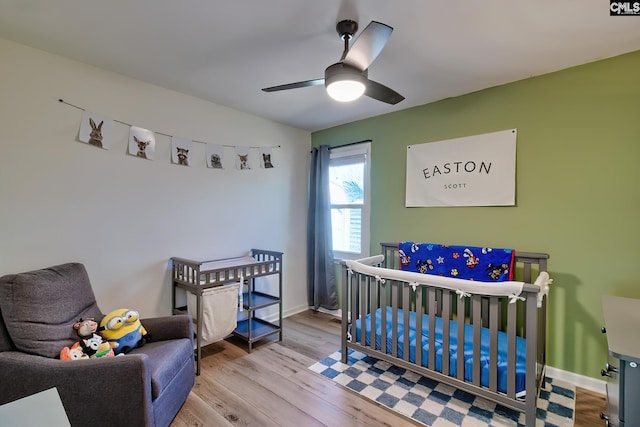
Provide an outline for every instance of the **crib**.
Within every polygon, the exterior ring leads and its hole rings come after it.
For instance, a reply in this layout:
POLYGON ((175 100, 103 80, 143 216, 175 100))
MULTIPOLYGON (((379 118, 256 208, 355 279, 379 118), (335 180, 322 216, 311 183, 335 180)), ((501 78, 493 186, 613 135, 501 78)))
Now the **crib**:
POLYGON ((524 413, 527 426, 535 426, 537 397, 544 382, 546 346, 546 295, 548 291, 547 254, 515 252, 513 284, 521 291, 516 295, 499 287, 488 286, 481 288, 467 280, 445 278, 400 270, 400 260, 397 243, 381 243, 382 254, 360 260, 344 262, 342 278, 342 362, 346 363, 349 348, 361 352, 432 379, 524 413))

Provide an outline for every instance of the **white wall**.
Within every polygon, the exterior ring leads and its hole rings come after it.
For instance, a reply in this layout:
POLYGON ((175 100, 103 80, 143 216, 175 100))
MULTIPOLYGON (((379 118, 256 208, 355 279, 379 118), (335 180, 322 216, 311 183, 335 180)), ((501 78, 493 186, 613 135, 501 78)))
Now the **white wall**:
MULTIPOLYGON (((104 312, 121 307, 137 308, 143 317, 169 314, 171 306, 170 256, 198 259, 213 259, 243 255, 251 248, 284 251, 284 312, 293 312, 306 307, 306 210, 308 159, 311 138, 309 133, 18 44, 0 38, 0 275, 25 271, 73 261, 85 263, 99 304, 104 312), (108 151, 92 147, 77 140, 82 111, 58 102, 59 98, 97 113, 158 132, 219 144, 246 146, 282 146, 273 150, 274 170, 256 168, 250 171, 206 169, 203 144, 194 143, 191 168, 170 164, 170 138, 156 134, 156 156, 153 162, 126 155, 128 126, 114 123, 114 142, 108 151)), ((231 161, 232 149, 227 149, 227 162, 231 161)))

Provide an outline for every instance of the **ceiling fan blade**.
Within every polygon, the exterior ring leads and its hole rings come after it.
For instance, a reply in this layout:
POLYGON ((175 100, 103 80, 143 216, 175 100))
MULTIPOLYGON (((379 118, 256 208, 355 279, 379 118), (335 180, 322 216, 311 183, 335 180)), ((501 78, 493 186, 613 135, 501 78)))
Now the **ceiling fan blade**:
POLYGON ((365 95, 377 100, 390 104, 394 105, 400 102, 405 99, 403 96, 391 89, 381 84, 371 80, 368 80, 366 86, 365 95))
POLYGON ((385 24, 375 21, 371 21, 354 42, 344 58, 344 62, 361 70, 367 69, 380 53, 386 44, 393 30, 393 28, 385 24))
POLYGON ((322 85, 324 84, 324 78, 320 79, 316 79, 287 84, 270 87, 261 89, 263 91, 268 92, 272 92, 286 90, 313 86, 322 85))

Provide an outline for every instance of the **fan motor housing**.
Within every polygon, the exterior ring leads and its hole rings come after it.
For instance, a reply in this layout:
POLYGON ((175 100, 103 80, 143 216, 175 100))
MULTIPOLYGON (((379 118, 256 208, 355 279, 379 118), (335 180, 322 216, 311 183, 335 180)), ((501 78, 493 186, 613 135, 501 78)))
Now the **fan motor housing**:
POLYGON ((367 70, 362 71, 355 67, 349 65, 342 62, 338 62, 325 69, 325 87, 329 86, 333 82, 337 80, 346 80, 346 79, 358 81, 366 85, 368 78, 368 74, 367 70))
POLYGON ((351 38, 356 33, 358 29, 358 25, 356 21, 350 20, 341 20, 336 25, 336 30, 341 38, 351 38))

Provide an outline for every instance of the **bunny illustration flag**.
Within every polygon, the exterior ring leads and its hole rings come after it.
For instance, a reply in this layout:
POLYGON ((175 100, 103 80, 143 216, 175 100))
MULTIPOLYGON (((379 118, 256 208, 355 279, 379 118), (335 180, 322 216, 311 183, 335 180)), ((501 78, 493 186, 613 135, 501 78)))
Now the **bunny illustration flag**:
POLYGON ((207 167, 217 169, 223 169, 224 159, 224 147, 220 145, 210 144, 206 144, 206 157, 207 167))
POLYGON ((110 148, 113 119, 100 114, 87 111, 84 111, 82 117, 78 138, 81 141, 100 148, 106 149, 110 148))
POLYGON ((130 129, 129 142, 128 147, 130 155, 146 159, 153 160, 155 152, 155 136, 152 130, 131 126, 130 129))

